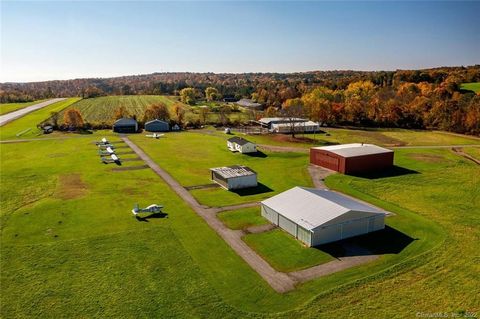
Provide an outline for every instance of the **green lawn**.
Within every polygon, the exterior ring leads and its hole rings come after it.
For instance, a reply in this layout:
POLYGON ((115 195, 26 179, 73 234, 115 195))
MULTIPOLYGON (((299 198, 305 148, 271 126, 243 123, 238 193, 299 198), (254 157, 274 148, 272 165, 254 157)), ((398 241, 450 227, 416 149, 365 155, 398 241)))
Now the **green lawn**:
POLYGON ((227 135, 212 135, 193 132, 183 132, 179 133, 167 133, 164 138, 156 140, 140 135, 131 135, 130 138, 147 152, 160 166, 166 170, 178 181, 184 186, 202 185, 212 183, 209 168, 239 164, 248 166, 257 172, 259 185, 257 188, 234 191, 228 191, 222 188, 197 189, 190 191, 201 203, 210 206, 224 206, 261 200, 288 189, 297 185, 306 186, 311 186, 312 182, 307 170, 308 156, 302 153, 262 153, 257 157, 244 154, 230 152, 226 147, 226 140, 231 136, 227 135))
POLYGON ((29 106, 39 103, 46 100, 35 100, 37 101, 18 103, 0 103, 0 115, 6 114, 17 110, 22 109, 29 106))
MULTIPOLYGON (((277 294, 198 216, 150 170, 112 171, 113 166, 100 164, 94 142, 99 136, 9 144, 0 144, 1 261, 0 274, 1 288, 1 317, 134 317, 267 318, 396 317, 414 317, 416 312, 476 310, 479 304, 478 265, 479 189, 478 166, 446 150, 396 150, 396 164, 419 173, 373 179, 334 175, 326 179, 329 186, 342 190, 396 213, 394 217, 388 218, 388 225, 415 240, 398 252, 386 251, 377 261, 302 284, 288 294, 277 294), (129 211, 137 201, 141 206, 153 203, 163 204, 168 217, 137 221, 129 211)), ((178 165, 189 168, 183 161, 186 147, 192 147, 194 156, 218 153, 214 142, 193 137, 193 142, 177 143, 178 165), (195 153, 203 145, 208 150, 195 153)), ((165 142, 171 138, 169 133, 165 139, 153 140, 145 138, 158 155, 155 159, 162 165, 162 156, 176 149, 165 142)), ((39 117, 34 112, 23 118, 24 126, 34 126, 39 117)), ((199 162, 195 159, 190 167, 194 173, 199 162)), ((177 170, 178 176, 188 177, 188 173, 177 170)), ((175 161, 167 157, 167 164, 175 161)), ((386 238, 394 243, 397 238, 386 238)), ((199 179, 193 172, 191 178, 199 179)), ((235 158, 241 154, 229 154, 235 158)))
POLYGON ((468 90, 470 90, 476 93, 480 92, 480 82, 473 82, 471 83, 465 83, 461 84, 461 89, 468 90))
POLYGON ((426 146, 443 145, 480 144, 480 139, 473 137, 447 133, 448 132, 415 130, 395 129, 372 129, 368 130, 354 129, 356 130, 333 128, 321 128, 329 135, 323 134, 298 134, 296 140, 292 140, 288 135, 279 134, 263 135, 253 135, 245 137, 260 144, 301 147, 311 147, 315 145, 324 145, 350 143, 372 143, 378 145, 390 147, 393 146, 426 146))
POLYGON ((264 225, 270 223, 266 219, 262 217, 260 211, 260 207, 254 207, 250 208, 246 208, 238 210, 221 212, 217 214, 218 217, 228 228, 236 230, 241 229, 245 229, 249 227, 254 226, 264 225))
POLYGON ((20 139, 27 138, 37 137, 44 134, 37 127, 38 124, 49 118, 51 112, 58 112, 64 109, 70 105, 78 101, 80 98, 71 98, 49 105, 43 108, 30 113, 27 115, 5 125, 1 127, 0 132, 0 139, 2 140, 20 138, 20 139), (17 137, 16 135, 22 131, 26 131, 25 133, 17 137))
POLYGON ((299 241, 281 229, 275 229, 271 231, 255 234, 248 234, 242 238, 247 244, 266 260, 268 261, 271 266, 280 271, 285 272, 289 272, 307 268, 333 260, 333 257, 319 249, 306 247, 299 241))

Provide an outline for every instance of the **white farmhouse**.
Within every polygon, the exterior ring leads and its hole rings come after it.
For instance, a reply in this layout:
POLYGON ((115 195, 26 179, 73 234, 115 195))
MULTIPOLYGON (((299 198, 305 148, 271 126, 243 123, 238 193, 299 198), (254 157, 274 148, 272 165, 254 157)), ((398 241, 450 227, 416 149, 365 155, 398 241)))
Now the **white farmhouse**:
POLYGON ((257 145, 247 140, 240 137, 235 136, 227 140, 227 146, 229 150, 233 152, 248 153, 252 153, 257 152, 256 146, 257 145))

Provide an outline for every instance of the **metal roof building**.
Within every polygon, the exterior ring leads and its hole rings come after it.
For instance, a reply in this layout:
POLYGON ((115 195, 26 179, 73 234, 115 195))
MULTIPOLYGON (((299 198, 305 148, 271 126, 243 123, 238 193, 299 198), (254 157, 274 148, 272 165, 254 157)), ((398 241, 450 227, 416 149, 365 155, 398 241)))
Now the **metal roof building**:
POLYGON ((145 130, 151 132, 164 132, 169 131, 169 124, 168 122, 157 119, 153 120, 152 120, 145 123, 145 130))
POLYGON ((233 165, 233 166, 213 168, 210 169, 211 173, 211 179, 227 190, 232 190, 253 187, 257 187, 257 173, 251 169, 245 166, 233 165))
POLYGON ((114 132, 123 133, 136 133, 138 130, 138 124, 136 120, 132 118, 122 118, 114 122, 113 126, 113 130, 114 132))
POLYGON ((346 174, 358 173, 384 169, 393 166, 394 151, 371 144, 355 143, 351 144, 347 144, 318 147, 314 147, 310 149, 310 163, 317 165, 346 174))
POLYGON ((386 212, 367 204, 338 193, 332 191, 310 188, 296 187, 261 202, 261 214, 271 222, 280 227, 304 243, 308 246, 315 246, 379 230, 385 227, 384 220, 386 212))

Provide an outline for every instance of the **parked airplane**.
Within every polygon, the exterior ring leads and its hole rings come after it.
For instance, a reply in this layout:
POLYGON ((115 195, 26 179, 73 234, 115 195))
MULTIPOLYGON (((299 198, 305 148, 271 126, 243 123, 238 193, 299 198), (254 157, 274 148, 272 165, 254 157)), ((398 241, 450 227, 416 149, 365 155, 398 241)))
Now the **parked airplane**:
MULTIPOLYGON (((114 154, 110 154, 110 158, 102 156, 101 157, 101 161, 106 164, 111 163, 117 163, 117 164, 121 162, 119 157, 118 156, 114 154)), ((106 155, 108 154, 103 154, 106 155)))
POLYGON ((109 147, 113 149, 116 147, 112 144, 98 144, 96 145, 100 148, 105 148, 109 147))
POLYGON ((115 153, 112 147, 108 146, 110 147, 106 147, 106 151, 110 154, 114 154, 115 153))
POLYGON ((134 208, 132 209, 132 213, 136 216, 140 213, 159 213, 163 207, 163 206, 155 204, 150 205, 145 208, 139 208, 138 204, 135 204, 134 208))
POLYGON ((149 137, 150 137, 158 139, 159 138, 164 136, 164 134, 160 134, 155 133, 151 134, 148 134, 144 136, 149 137))
POLYGON ((106 138, 102 138, 100 142, 96 142, 97 145, 103 145, 110 144, 106 138))

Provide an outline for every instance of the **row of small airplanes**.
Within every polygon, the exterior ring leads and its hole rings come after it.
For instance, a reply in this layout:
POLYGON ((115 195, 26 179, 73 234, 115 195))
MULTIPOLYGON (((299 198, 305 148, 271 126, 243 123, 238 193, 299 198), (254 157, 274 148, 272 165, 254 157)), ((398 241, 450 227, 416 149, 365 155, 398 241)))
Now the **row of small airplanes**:
POLYGON ((119 164, 121 162, 119 157, 115 154, 115 146, 109 142, 106 138, 102 138, 100 142, 96 142, 97 147, 98 146, 99 150, 98 152, 100 156, 102 162, 106 164, 111 163, 115 163, 119 164))
MULTIPOLYGON (((102 138, 100 142, 96 142, 96 144, 99 148, 99 154, 103 163, 119 163, 120 159, 115 153, 115 149, 114 145, 109 142, 106 138, 102 138), (110 158, 105 158, 106 154, 110 156, 110 158)), ((160 213, 163 207, 162 205, 152 204, 144 208, 140 208, 138 204, 136 204, 132 210, 133 215, 137 217, 139 213, 149 213, 151 214, 160 213)), ((162 134, 156 134, 156 133, 151 136, 146 136, 150 137, 158 138, 164 135, 162 134)))

